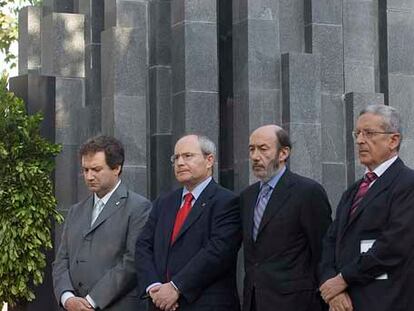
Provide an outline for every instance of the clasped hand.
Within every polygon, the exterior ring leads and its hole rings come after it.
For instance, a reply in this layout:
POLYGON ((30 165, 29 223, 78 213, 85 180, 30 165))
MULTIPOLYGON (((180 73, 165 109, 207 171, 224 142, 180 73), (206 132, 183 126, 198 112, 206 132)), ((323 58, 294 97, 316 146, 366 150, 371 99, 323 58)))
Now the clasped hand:
POLYGON ((320 288, 321 295, 324 300, 330 306, 329 311, 352 311, 353 309, 352 302, 347 292, 346 293, 347 284, 340 274, 324 282, 320 288))
POLYGON ((177 310, 178 306, 178 302, 179 294, 176 290, 171 283, 165 283, 163 284, 154 286, 149 290, 149 294, 153 302, 156 307, 162 310, 169 311, 173 311, 177 310))

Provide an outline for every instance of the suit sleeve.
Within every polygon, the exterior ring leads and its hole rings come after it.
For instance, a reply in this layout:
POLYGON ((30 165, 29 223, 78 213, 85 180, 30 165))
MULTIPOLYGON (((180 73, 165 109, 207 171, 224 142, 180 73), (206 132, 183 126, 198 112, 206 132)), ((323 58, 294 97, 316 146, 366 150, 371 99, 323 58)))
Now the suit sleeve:
POLYGON ((359 284, 366 284, 373 281, 377 276, 390 271, 397 266, 401 265, 412 253, 412 247, 414 232, 414 184, 412 179, 409 184, 393 193, 389 199, 388 204, 391 204, 389 211, 389 220, 384 229, 376 240, 371 249, 357 257, 355 260, 342 268, 341 272, 344 279, 348 285, 359 284))
POLYGON ((136 242, 135 255, 135 261, 138 280, 138 289, 141 296, 146 296, 146 289, 150 284, 161 282, 162 278, 158 274, 155 266, 154 249, 153 250, 155 229, 157 224, 160 205, 159 204, 159 198, 153 202, 153 207, 146 223, 142 232, 138 238, 136 242))
POLYGON ((214 213, 212 217, 211 236, 209 241, 178 273, 174 276, 172 280, 186 300, 190 303, 197 299, 203 290, 212 283, 220 276, 227 273, 234 268, 241 241, 241 227, 240 222, 239 199, 231 197, 229 198, 218 198, 216 204, 214 213))
POLYGON ((60 300, 62 295, 65 291, 75 292, 69 273, 69 263, 68 244, 67 239, 68 231, 71 221, 71 213, 73 209, 71 208, 68 213, 65 220, 63 229, 61 237, 61 241, 59 247, 55 260, 53 263, 53 270, 52 274, 53 278, 53 284, 55 297, 59 305, 62 305, 60 300))
POLYGON ((308 193, 310 197, 308 197, 310 204, 303 204, 301 215, 301 224, 306 233, 311 251, 311 263, 312 271, 315 271, 315 280, 319 279, 316 273, 322 250, 322 240, 331 222, 331 209, 327 195, 322 186, 315 183, 308 193))
POLYGON ((90 297, 92 298, 100 309, 103 309, 119 298, 126 294, 133 289, 136 284, 136 279, 134 255, 135 251, 135 243, 138 236, 142 230, 147 219, 151 208, 151 204, 148 200, 143 200, 138 202, 132 202, 129 204, 134 204, 139 206, 132 206, 132 211, 128 224, 128 231, 125 242, 125 252, 117 264, 115 265, 103 275, 101 279, 95 284, 89 293, 90 297))

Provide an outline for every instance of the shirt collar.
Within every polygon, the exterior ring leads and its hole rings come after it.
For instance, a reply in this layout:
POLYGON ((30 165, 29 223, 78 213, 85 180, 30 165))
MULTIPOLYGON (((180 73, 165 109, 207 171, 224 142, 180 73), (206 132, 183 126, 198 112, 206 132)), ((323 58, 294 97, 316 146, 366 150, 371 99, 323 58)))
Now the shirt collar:
MULTIPOLYGON (((398 156, 398 155, 395 156, 382 163, 372 171, 379 177, 397 160, 398 156)), ((365 173, 369 172, 368 168, 367 170, 366 168, 365 173)))
MULTIPOLYGON (((194 198, 194 201, 196 201, 203 191, 205 189, 212 179, 212 177, 211 176, 196 186, 191 192, 194 198)), ((183 200, 185 195, 190 192, 184 186, 182 196, 182 200, 183 200)))
MULTIPOLYGON (((274 177, 271 178, 267 183, 273 190, 276 186, 278 182, 286 170, 286 166, 283 166, 283 168, 279 169, 274 177)), ((264 184, 264 182, 262 180, 260 183, 260 189, 264 184)))
POLYGON ((112 195, 116 190, 119 186, 121 182, 121 180, 119 180, 115 187, 103 197, 101 198, 98 197, 96 193, 94 193, 94 203, 95 203, 99 200, 101 200, 104 204, 105 205, 109 200, 112 195))

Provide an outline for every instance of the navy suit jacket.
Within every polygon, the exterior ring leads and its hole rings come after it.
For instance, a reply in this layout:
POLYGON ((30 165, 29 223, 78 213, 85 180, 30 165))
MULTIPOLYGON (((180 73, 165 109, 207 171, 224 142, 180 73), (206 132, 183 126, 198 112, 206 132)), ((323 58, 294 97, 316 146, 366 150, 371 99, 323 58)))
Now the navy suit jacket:
POLYGON ((167 194, 154 201, 152 211, 142 233, 139 237, 136 244, 136 265, 140 292, 144 295, 147 287, 156 282, 163 283, 172 280, 181 292, 179 302, 180 310, 239 310, 239 303, 236 285, 236 263, 238 250, 241 242, 241 228, 238 201, 236 195, 220 186, 212 180, 203 191, 194 204, 173 245, 170 243, 172 231, 177 213, 180 207, 182 199, 182 188, 167 194))
POLYGON ((352 217, 349 216, 353 199, 359 187, 361 180, 352 185, 343 195, 338 206, 335 220, 329 229, 324 241, 321 265, 321 284, 341 272, 349 287, 347 290, 350 295, 355 310, 362 311, 401 311, 414 310, 414 303, 412 299, 414 286, 414 173, 398 158, 376 181, 370 188, 352 217), (361 254, 361 240, 376 240, 370 250, 361 254), (375 279, 384 273, 388 274, 388 279, 375 279))

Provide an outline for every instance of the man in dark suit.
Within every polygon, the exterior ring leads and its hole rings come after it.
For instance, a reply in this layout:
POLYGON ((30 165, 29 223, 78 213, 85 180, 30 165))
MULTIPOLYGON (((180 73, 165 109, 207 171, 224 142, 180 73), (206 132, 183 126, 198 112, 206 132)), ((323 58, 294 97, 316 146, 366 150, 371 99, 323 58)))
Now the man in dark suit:
POLYGON ((317 294, 317 286, 316 269, 320 256, 322 238, 331 221, 330 215, 331 211, 328 199, 324 190, 320 184, 312 180, 293 173, 286 167, 286 162, 290 154, 291 146, 288 134, 281 128, 275 125, 267 125, 257 129, 250 135, 249 150, 253 173, 260 181, 250 186, 242 192, 240 197, 242 218, 245 267, 244 296, 243 306, 245 311, 271 311, 276 310, 285 311, 320 310, 321 302, 317 294))
POLYGON ((144 225, 149 214, 151 206, 150 202, 143 197, 127 189, 119 177, 121 173, 124 160, 124 150, 121 143, 113 137, 99 136, 89 140, 81 147, 80 151, 84 180, 92 195, 71 207, 66 218, 60 245, 53 267, 53 278, 55 295, 58 302, 68 311, 92 310, 135 311, 144 310, 145 306, 141 303, 136 286, 136 278, 134 262, 135 244, 137 237, 144 225))
POLYGON ((208 138, 196 135, 187 135, 177 141, 172 159, 176 179, 184 187, 159 197, 153 204, 153 208, 142 233, 137 240, 136 249, 136 265, 141 294, 150 297, 150 310, 164 310, 201 311, 205 310, 226 311, 238 311, 240 306, 237 294, 235 273, 237 254, 241 241, 241 233, 238 200, 234 194, 215 183, 212 176, 215 159, 215 145, 208 138))
POLYGON ((398 154, 402 137, 399 114, 394 108, 383 105, 371 105, 361 112, 356 124, 354 135, 360 162, 366 167, 365 176, 352 185, 343 195, 338 206, 335 220, 329 229, 324 241, 321 269, 321 294, 325 301, 329 303, 331 311, 403 311, 414 310, 413 301, 407 301, 413 296, 414 258, 414 172, 404 165, 398 154))

